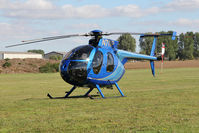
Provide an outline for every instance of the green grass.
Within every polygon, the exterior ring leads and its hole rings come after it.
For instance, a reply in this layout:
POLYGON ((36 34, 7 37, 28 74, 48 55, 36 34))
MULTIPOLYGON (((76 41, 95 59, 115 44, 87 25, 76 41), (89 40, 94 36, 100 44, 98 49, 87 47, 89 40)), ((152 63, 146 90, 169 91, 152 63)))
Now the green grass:
MULTIPOLYGON (((118 84, 123 91, 123 93, 128 97, 111 99, 92 100, 88 98, 70 99, 62 99, 52 100, 47 98, 46 95, 49 91, 54 96, 63 96, 65 91, 70 89, 72 87, 63 81, 58 73, 52 74, 0 74, 0 132, 4 133, 5 132, 55 132, 94 132, 105 133, 114 132, 118 133, 122 132, 151 133, 179 133, 177 132, 192 133, 199 132, 199 68, 185 68, 183 69, 165 69, 162 74, 157 70, 156 78, 153 78, 149 69, 139 70, 127 70, 123 78, 118 84)), ((102 90, 105 96, 110 96, 119 95, 119 94, 115 87, 113 90, 103 89, 102 90)), ((75 95, 83 94, 89 89, 79 88, 72 94, 75 95)), ((98 90, 94 90, 91 94, 96 94, 98 90)))

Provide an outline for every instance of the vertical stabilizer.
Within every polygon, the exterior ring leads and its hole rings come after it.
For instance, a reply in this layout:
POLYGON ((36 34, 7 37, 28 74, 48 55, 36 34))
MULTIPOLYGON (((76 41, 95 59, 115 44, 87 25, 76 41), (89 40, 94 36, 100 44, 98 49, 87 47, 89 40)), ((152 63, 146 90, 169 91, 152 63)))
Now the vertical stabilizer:
POLYGON ((156 44, 158 36, 154 36, 154 38, 151 50, 150 56, 155 56, 155 52, 156 44))
POLYGON ((155 70, 154 61, 150 61, 151 69, 153 75, 155 78, 155 70))
MULTIPOLYGON (((156 44, 158 36, 154 36, 154 38, 151 50, 150 56, 155 56, 155 52, 156 44)), ((151 60, 150 62, 151 68, 152 73, 155 78, 155 70, 154 61, 151 60)))

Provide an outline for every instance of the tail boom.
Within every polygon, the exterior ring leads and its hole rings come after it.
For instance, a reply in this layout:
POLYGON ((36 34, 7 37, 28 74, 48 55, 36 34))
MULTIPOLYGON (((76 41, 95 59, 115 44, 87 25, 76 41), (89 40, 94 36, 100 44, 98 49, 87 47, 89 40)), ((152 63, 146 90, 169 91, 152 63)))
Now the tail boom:
POLYGON ((118 50, 117 53, 117 55, 122 63, 125 64, 128 60, 129 59, 136 59, 145 60, 149 60, 152 61, 150 60, 154 61, 157 60, 157 57, 151 56, 140 54, 130 52, 122 50, 118 50))

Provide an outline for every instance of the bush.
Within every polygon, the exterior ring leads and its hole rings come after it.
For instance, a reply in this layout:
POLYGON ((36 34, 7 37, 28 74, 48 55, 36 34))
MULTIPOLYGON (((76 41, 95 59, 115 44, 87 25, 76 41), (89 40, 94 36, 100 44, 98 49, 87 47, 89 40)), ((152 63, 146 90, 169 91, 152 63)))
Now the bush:
POLYGON ((49 59, 54 60, 61 60, 62 58, 62 56, 56 55, 52 55, 54 56, 50 56, 49 59))
POLYGON ((28 52, 40 54, 42 54, 42 57, 44 55, 44 51, 40 49, 36 50, 38 49, 34 49, 32 50, 28 50, 28 52))
POLYGON ((3 60, 7 61, 6 62, 10 60, 11 59, 7 58, 3 60))
POLYGON ((40 67, 39 70, 41 73, 49 73, 58 72, 59 70, 59 63, 54 64, 48 63, 45 65, 40 67))
POLYGON ((12 66, 11 65, 11 63, 6 61, 2 66, 5 68, 12 66))

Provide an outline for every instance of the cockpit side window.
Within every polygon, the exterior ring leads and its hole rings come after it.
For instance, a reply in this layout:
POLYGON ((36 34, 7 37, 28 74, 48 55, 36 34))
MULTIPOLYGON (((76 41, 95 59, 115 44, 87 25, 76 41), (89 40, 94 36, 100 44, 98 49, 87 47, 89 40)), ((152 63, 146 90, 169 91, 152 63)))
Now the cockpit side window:
POLYGON ((89 56, 93 48, 90 46, 84 46, 80 48, 75 51, 72 55, 70 59, 73 60, 87 60, 85 59, 89 58, 89 56))
POLYGON ((100 72, 103 62, 103 53, 101 51, 97 51, 95 54, 92 64, 93 68, 93 72, 96 74, 98 74, 100 72))
POLYGON ((107 67, 106 68, 107 72, 112 72, 114 69, 114 59, 112 54, 111 53, 107 53, 107 67))

